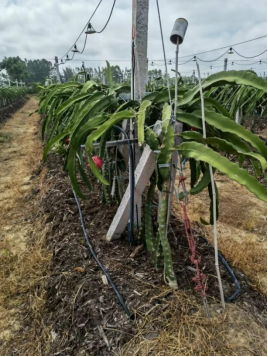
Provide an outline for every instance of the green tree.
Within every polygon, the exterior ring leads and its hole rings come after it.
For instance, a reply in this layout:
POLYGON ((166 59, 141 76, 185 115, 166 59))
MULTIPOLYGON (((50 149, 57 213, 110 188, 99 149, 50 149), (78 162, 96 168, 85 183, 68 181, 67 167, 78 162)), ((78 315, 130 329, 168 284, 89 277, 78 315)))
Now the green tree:
POLYGON ((26 79, 26 83, 30 84, 28 83, 40 82, 44 84, 47 77, 48 79, 51 70, 52 64, 52 63, 44 59, 38 60, 40 59, 34 60, 29 60, 25 59, 26 69, 27 67, 28 76, 26 79))
POLYGON ((63 69, 63 76, 66 82, 71 81, 73 77, 75 74, 74 70, 70 67, 67 67, 63 69))
POLYGON ((26 66, 25 61, 21 60, 19 56, 15 57, 4 57, 4 58, 0 64, 0 68, 1 70, 5 69, 11 80, 14 81, 17 79, 19 81, 25 81, 28 75, 27 67, 26 66))

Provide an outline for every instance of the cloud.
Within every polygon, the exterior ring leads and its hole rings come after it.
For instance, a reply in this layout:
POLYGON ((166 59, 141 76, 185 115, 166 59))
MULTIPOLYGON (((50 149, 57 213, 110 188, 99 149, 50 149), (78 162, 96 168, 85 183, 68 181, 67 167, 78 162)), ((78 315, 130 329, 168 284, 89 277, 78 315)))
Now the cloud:
MULTIPOLYGON (((52 0, 39 1, 33 0, 1 0, 0 11, 0 59, 6 56, 18 56, 29 59, 44 58, 52 61, 56 54, 60 59, 74 42, 100 0, 81 0, 77 1, 65 0, 58 1, 52 0)), ((169 38, 176 17, 184 17, 188 20, 189 24, 185 40, 180 49, 180 56, 201 52, 239 42, 266 34, 266 19, 267 7, 266 0, 224 0, 159 0, 167 57, 174 58, 175 47, 170 43, 169 38)), ((89 36, 85 52, 75 57, 76 61, 67 63, 74 67, 81 65, 82 60, 94 60, 94 62, 85 62, 86 66, 104 66, 105 62, 98 60, 119 60, 111 64, 117 63, 122 67, 130 67, 132 7, 132 0, 117 0, 111 20, 104 33, 89 36)), ((150 61, 163 58, 156 4, 154 0, 150 0, 148 50, 148 57, 150 61)), ((109 15, 113 0, 103 0, 93 19, 92 24, 96 30, 101 30, 109 15)), ((258 41, 235 47, 240 52, 247 55, 261 53, 266 47, 266 38, 258 41)), ((201 56, 204 60, 218 57, 223 51, 217 51, 201 56)), ((192 71, 195 63, 190 63, 180 67, 183 72, 192 71)), ((79 50, 83 47, 84 34, 77 44, 79 50)), ((214 65, 223 65, 223 59, 218 62, 214 65)), ((234 54, 231 60, 239 57, 234 54)), ((236 69, 244 68, 236 65, 236 69)), ((202 64, 203 68, 208 67, 202 64)))

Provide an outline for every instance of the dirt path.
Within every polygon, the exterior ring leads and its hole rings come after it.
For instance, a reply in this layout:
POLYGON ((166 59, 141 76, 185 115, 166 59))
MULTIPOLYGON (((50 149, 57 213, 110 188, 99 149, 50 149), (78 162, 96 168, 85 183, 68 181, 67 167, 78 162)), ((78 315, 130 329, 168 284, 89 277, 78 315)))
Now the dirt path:
MULTIPOLYGON (((40 165, 42 151, 39 130, 39 114, 33 114, 29 118, 29 114, 37 109, 38 103, 37 98, 31 97, 26 103, 0 130, 0 287, 0 347, 6 354, 10 346, 16 343, 17 333, 25 322, 29 310, 37 314, 43 302, 42 276, 49 256, 43 246, 43 240, 44 236, 37 203, 34 196, 39 190, 39 178, 33 173, 40 165)), ((14 346, 13 353, 20 346, 14 346)))

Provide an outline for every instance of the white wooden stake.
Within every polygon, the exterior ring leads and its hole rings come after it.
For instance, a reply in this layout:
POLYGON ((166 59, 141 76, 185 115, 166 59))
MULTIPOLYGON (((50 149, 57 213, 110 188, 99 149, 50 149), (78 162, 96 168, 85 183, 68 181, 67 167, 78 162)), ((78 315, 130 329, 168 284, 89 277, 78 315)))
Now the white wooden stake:
POLYGON ((228 59, 229 58, 225 58, 224 61, 224 71, 227 71, 228 59))
MULTIPOLYGON (((136 205, 146 187, 147 184, 154 170, 155 166, 155 156, 153 151, 146 145, 143 152, 140 160, 136 168, 135 173, 135 183, 134 204, 136 205)), ((111 240, 120 238, 126 227, 129 219, 130 201, 130 186, 129 184, 122 200, 115 216, 106 236, 106 239, 110 241, 111 240)))
POLYGON ((242 110, 243 109, 239 108, 236 113, 235 116, 235 122, 240 125, 242 120, 242 110))

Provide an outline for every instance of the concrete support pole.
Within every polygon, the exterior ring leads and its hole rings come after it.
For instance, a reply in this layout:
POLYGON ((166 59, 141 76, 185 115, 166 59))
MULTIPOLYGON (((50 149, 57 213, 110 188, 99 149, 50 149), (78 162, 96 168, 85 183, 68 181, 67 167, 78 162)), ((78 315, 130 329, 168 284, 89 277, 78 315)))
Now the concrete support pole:
POLYGON ((192 84, 195 84, 195 71, 193 70, 192 80, 192 84))
POLYGON ((58 57, 56 55, 55 57, 55 61, 56 73, 57 81, 60 82, 61 82, 60 74, 59 69, 58 57))
POLYGON ((229 58, 225 58, 224 61, 224 69, 222 70, 227 71, 228 59, 229 58))
MULTIPOLYGON (((148 70, 147 61, 148 33, 148 26, 149 4, 149 0, 133 0, 132 17, 132 45, 135 45, 131 52, 134 54, 135 60, 133 63, 135 68, 132 68, 132 72, 134 69, 134 99, 140 100, 145 94, 146 88, 147 68, 148 70)), ((133 75, 132 78, 133 81, 133 75)))
MULTIPOLYGON (((148 40, 148 27, 149 5, 149 0, 133 0, 132 7, 132 77, 131 75, 132 83, 131 87, 132 89, 132 99, 140 100, 141 101, 144 96, 146 92, 146 87, 148 68, 147 54, 148 40)), ((139 227, 141 224, 141 197, 137 203, 135 213, 135 222, 139 227)), ((141 151, 138 145, 134 145, 135 159, 135 167, 137 166, 141 157, 141 151)), ((130 130, 134 129, 135 133, 137 133, 137 127, 132 128, 132 124, 130 122, 130 130)))

